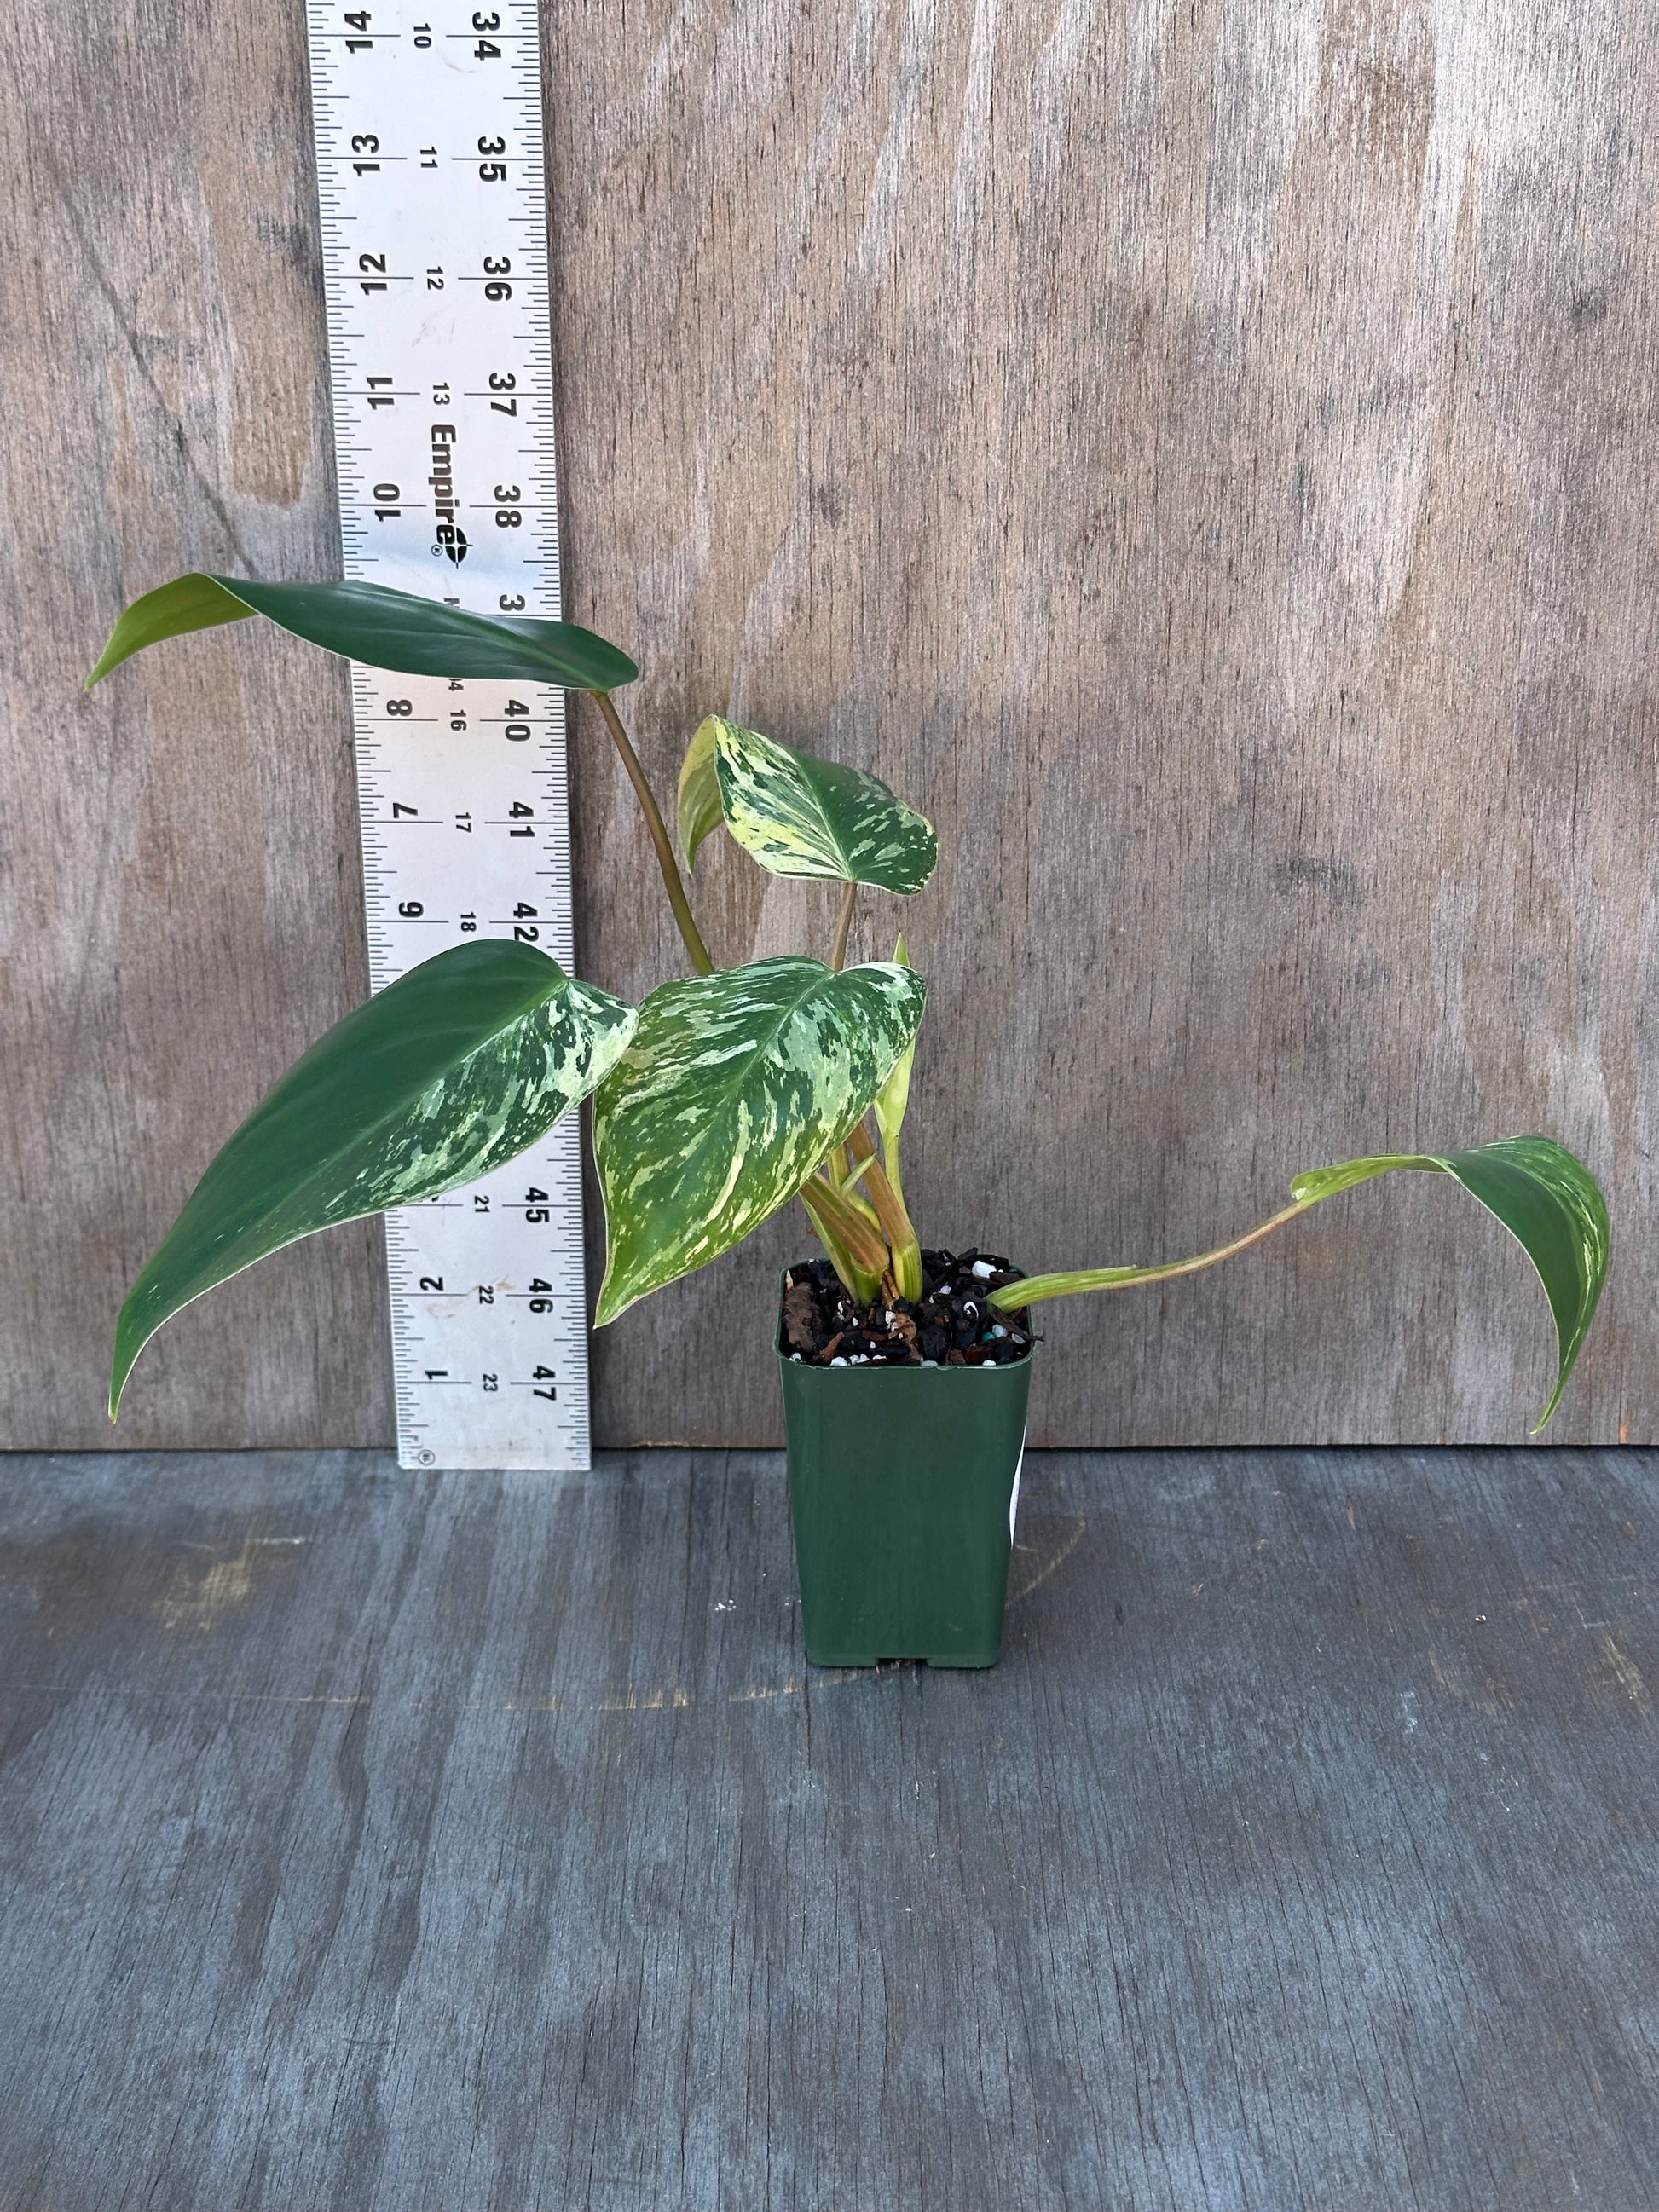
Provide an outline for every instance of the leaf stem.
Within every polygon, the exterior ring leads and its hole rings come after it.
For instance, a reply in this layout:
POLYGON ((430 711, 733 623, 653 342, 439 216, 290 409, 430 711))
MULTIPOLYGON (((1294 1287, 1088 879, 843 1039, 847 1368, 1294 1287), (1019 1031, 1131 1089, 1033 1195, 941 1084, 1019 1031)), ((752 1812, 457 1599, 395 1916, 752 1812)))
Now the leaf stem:
POLYGON ((840 972, 844 965, 850 927, 858 885, 856 880, 850 880, 847 883, 841 903, 830 963, 832 971, 840 972))
POLYGON ((640 805, 654 848, 670 903, 687 952, 698 975, 711 975, 714 967, 696 922, 666 828, 628 734, 607 693, 597 690, 589 695, 596 701, 640 805))
POLYGON ((872 1304, 882 1283, 888 1260, 887 1248, 873 1222, 865 1222, 860 1213, 820 1177, 811 1176, 799 1194, 811 1224, 845 1288, 860 1307, 872 1304))
POLYGON ((858 1176, 863 1179, 868 1200, 892 1254, 892 1273, 898 1293, 911 1302, 921 1300, 923 1281, 919 1239, 905 1208, 860 1123, 850 1133, 848 1145, 858 1176))
POLYGON ((1115 1289, 1190 1274, 1231 1258, 1253 1246, 1306 1212, 1319 1200, 1316 1197, 1296 1201, 1251 1231, 1221 1247, 1183 1261, 1143 1267, 1126 1267, 1057 1273, 1021 1279, 990 1294, 986 1303, 1005 1311, 1018 1311, 1047 1298, 1097 1290, 1115 1289))
POLYGON ((898 1133, 896 1129, 883 1146, 883 1163, 887 1179, 900 1206, 908 1212, 902 1189, 900 1172, 898 1133))

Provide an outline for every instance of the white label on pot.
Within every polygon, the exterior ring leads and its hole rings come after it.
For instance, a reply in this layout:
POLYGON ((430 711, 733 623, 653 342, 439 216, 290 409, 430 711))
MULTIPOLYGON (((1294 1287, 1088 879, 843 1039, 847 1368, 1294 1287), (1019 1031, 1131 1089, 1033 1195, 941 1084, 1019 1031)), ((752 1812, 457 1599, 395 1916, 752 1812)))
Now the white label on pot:
POLYGON ((1023 1468, 1024 1441, 1023 1437, 1019 1458, 1017 1465, 1012 1492, 1009 1511, 1010 1544, 1013 1542, 1023 1468))
MULTIPOLYGON (((344 574, 479 612, 556 617, 561 614, 538 9, 533 0, 307 0, 344 574)), ((371 983, 377 992, 444 947, 490 937, 529 943, 574 965, 562 693, 551 686, 392 675, 353 664, 353 693, 371 983)), ((465 1188, 386 1216, 399 1461, 405 1468, 586 1469, 590 1463, 579 1125, 570 1115, 523 1157, 465 1188)))

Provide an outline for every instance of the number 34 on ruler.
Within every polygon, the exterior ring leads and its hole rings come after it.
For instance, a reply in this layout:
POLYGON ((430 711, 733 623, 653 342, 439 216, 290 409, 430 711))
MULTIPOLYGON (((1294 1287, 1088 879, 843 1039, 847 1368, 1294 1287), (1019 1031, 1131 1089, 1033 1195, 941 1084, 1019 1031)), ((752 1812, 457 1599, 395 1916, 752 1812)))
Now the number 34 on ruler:
MULTIPOLYGON (((348 574, 475 610, 557 617, 561 611, 538 19, 534 0, 493 0, 489 6, 334 6, 311 0, 308 17, 343 554, 348 574)), ((378 990, 428 955, 476 934, 518 938, 574 966, 562 696, 552 689, 393 676, 354 666, 353 690, 372 985, 378 990)), ((516 1162, 461 1192, 387 1217, 400 1460, 410 1466, 585 1468, 589 1453, 579 1138, 574 1116, 516 1162)))

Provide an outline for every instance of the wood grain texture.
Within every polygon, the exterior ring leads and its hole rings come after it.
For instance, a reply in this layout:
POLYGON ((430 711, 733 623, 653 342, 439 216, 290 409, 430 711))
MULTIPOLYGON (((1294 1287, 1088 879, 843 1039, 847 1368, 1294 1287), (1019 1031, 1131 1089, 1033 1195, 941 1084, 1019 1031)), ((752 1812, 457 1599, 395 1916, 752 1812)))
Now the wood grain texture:
MULTIPOLYGON (((1036 1268, 1154 1258, 1210 1243, 1273 1209, 1295 1170, 1368 1150, 1446 1147, 1537 1127, 1579 1148, 1609 1188, 1616 1259, 1602 1317, 1552 1435, 1564 1441, 1659 1440, 1655 1062, 1656 604, 1653 42, 1614 0, 1200 0, 1197 6, 601 8, 556 1, 545 11, 568 611, 627 643, 647 671, 629 708, 659 790, 708 708, 878 770, 938 821, 945 857, 935 886, 901 916, 932 994, 906 1176, 928 1240, 988 1243, 1036 1268)), ((5 272, 12 629, 14 1084, 5 1434, 16 1443, 96 1444, 107 1316, 218 1136, 362 982, 344 690, 329 667, 252 632, 169 647, 168 701, 138 672, 84 704, 71 688, 122 599, 187 563, 325 574, 335 561, 300 21, 277 0, 247 0, 233 27, 127 1, 10 21, 0 104, 11 231, 32 245, 5 272), (21 630, 50 591, 53 636, 21 630)), ((1362 1191, 1231 1270, 1153 1293, 1054 1310, 1041 1435, 1067 1443, 1516 1438, 1547 1391, 1547 1323, 1524 1261, 1447 1192, 1398 1182, 1362 1191)), ((388 1366, 374 1236, 359 1231, 274 1265, 175 1326, 132 1398, 135 1442, 345 1443, 386 1436, 388 1366)), ((767 1442, 778 1430, 767 1363, 727 1357, 732 1308, 763 1341, 775 1267, 801 1240, 781 1221, 739 1255, 634 1311, 595 1347, 599 1431, 612 1441, 767 1442)), ((641 830, 597 726, 576 718, 580 947, 590 978, 633 996, 678 965, 641 830)), ((757 875, 717 839, 698 872, 708 934, 725 961, 829 940, 828 899, 757 875)), ((884 954, 900 912, 872 897, 854 945, 884 954)))
MULTIPOLYGON (((0 606, 7 644, 4 932, 6 1266, 0 1432, 8 1443, 111 1443, 100 1394, 120 1298, 211 1154, 290 1059, 368 990, 344 665, 262 628, 179 644, 85 697, 78 688, 123 602, 185 568, 278 576, 338 573, 334 501, 301 12, 275 4, 210 17, 183 6, 125 3, 7 11, 0 21, 0 213, 15 249, 0 258, 6 404, 0 606)), ((131 1404, 131 1443, 383 1442, 391 1435, 390 1375, 378 1225, 358 1225, 276 1261, 179 1318, 131 1404)))
POLYGON ((1650 1455, 1530 1452, 1038 1455, 1028 1462, 1004 1661, 991 1674, 803 1670, 781 1462, 769 1455, 639 1454, 602 1462, 592 1478, 401 1477, 380 1455, 16 1458, 0 1495, 0 2207, 37 2212, 149 2203, 185 2212, 289 2212, 295 2205, 891 2212, 1305 2212, 1650 2210, 1659 2194, 1654 1999, 1659 1467, 1650 1455))

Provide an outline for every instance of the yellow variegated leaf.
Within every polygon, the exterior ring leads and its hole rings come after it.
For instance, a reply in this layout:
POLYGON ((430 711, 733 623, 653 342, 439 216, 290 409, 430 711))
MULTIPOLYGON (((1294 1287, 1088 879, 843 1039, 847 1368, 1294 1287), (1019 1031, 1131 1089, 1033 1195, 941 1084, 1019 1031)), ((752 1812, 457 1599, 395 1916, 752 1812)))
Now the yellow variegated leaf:
POLYGON ((799 753, 763 734, 710 716, 720 799, 727 829, 759 863, 775 874, 870 884, 908 896, 923 889, 937 864, 937 841, 931 823, 902 802, 877 776, 799 753))
POLYGON ((708 717, 699 725, 689 745, 681 767, 678 786, 678 824, 680 845, 688 866, 695 867, 696 851, 705 837, 722 823, 722 810, 715 765, 715 718, 708 717))
POLYGON ((635 1012, 619 1000, 566 976, 554 959, 523 943, 482 940, 451 948, 419 965, 337 1024, 293 1066, 219 1152, 125 1299, 118 1323, 111 1396, 112 1415, 143 1346, 173 1313, 264 1257, 322 1228, 449 1191, 515 1158, 598 1084, 618 1059, 635 1026, 635 1012))
MULTIPOLYGON (((900 1189, 897 1165, 899 1137, 907 1109, 915 1055, 914 1038, 885 1079, 873 1102, 873 1112, 881 1139, 890 1180, 900 1189)), ((893 957, 895 963, 908 969, 910 964, 902 933, 896 939, 893 957)))
POLYGON ((788 957, 664 986, 645 1000, 631 1046, 595 1097, 594 1148, 606 1212, 609 1251, 596 1320, 603 1326, 646 1294, 719 1256, 785 1204, 868 1108, 884 1078, 913 1037, 925 1000, 924 985, 909 969, 882 963, 835 972, 814 960, 788 957))

